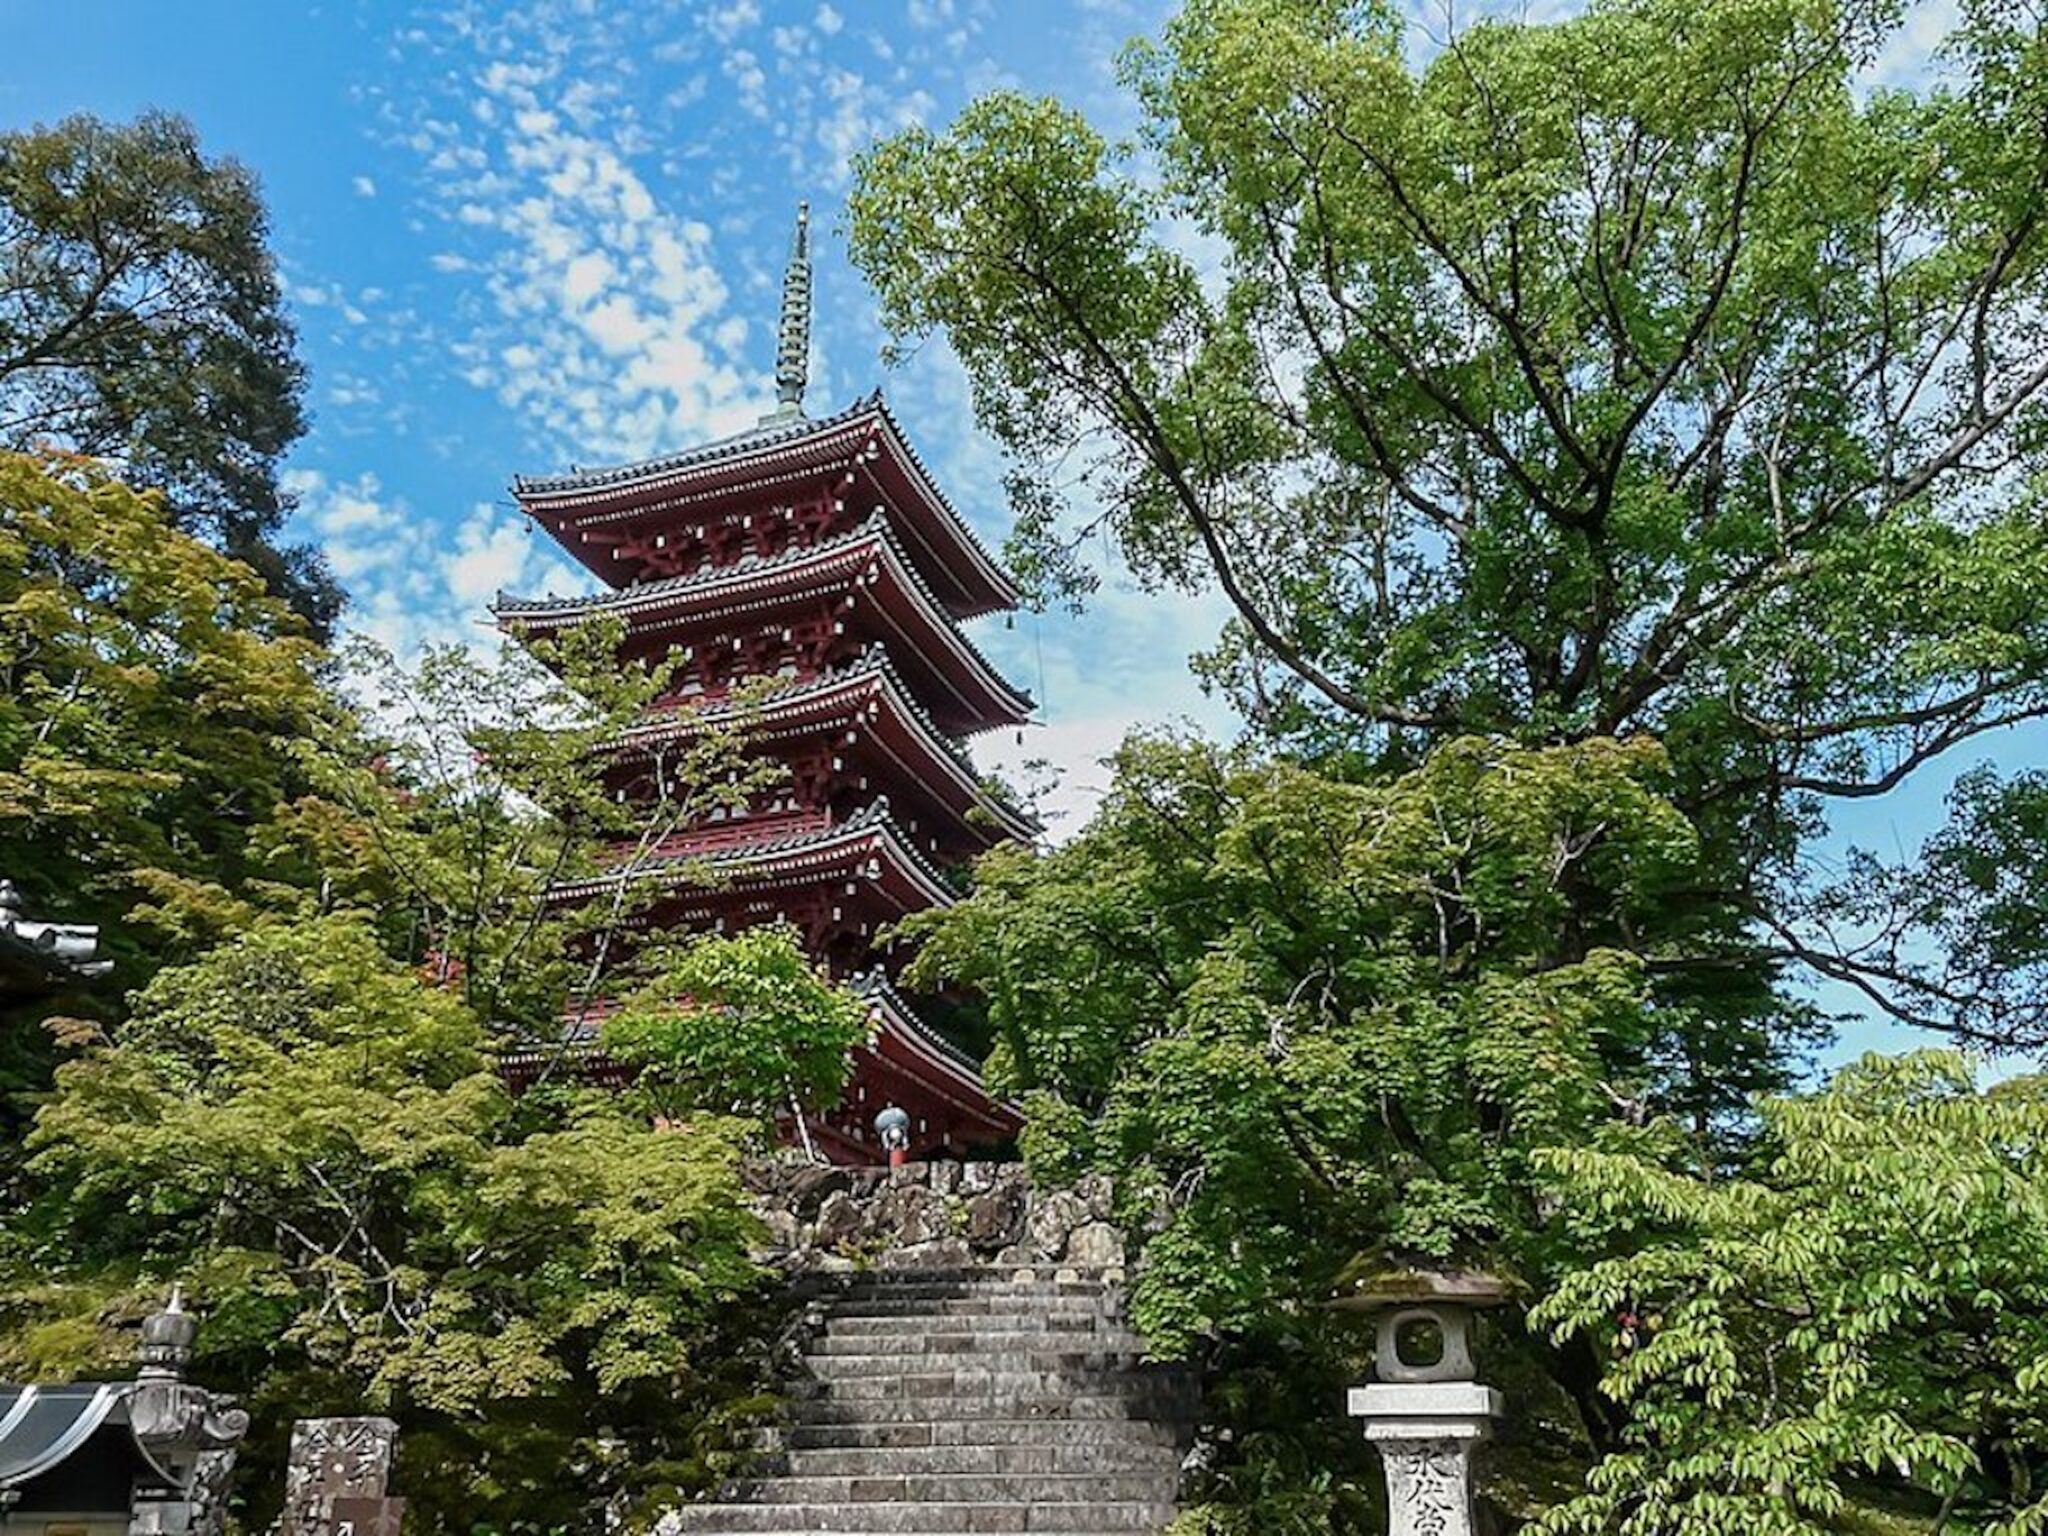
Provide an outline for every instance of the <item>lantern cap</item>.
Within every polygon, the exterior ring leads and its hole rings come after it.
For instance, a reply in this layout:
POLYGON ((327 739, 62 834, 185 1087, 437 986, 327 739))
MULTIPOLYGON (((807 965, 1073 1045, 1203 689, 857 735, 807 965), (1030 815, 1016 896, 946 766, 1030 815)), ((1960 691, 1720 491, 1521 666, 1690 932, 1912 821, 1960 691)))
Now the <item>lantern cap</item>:
POLYGON ((1496 1307, 1512 1301, 1518 1288, 1510 1278, 1488 1272, 1378 1255, 1353 1266, 1328 1304, 1332 1310, 1370 1313, 1411 1306, 1454 1305, 1476 1309, 1496 1307))

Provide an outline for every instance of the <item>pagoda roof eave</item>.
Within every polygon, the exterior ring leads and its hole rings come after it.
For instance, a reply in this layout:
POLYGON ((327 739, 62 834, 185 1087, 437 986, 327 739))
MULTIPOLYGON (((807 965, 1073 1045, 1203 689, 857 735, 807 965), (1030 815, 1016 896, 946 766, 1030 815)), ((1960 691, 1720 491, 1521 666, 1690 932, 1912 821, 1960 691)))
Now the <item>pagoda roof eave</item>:
POLYGON ((1033 818, 988 792, 962 749, 949 739, 902 681, 882 646, 843 671, 789 687, 750 707, 725 703, 678 711, 673 718, 641 724, 625 732, 610 750, 625 758, 644 755, 656 742, 686 737, 707 725, 739 720, 749 732, 775 733, 814 722, 827 723, 856 707, 863 697, 879 701, 970 808, 982 809, 994 822, 994 836, 981 837, 986 844, 1007 837, 1027 843, 1043 829, 1033 818))
MULTIPOLYGON (((703 895, 715 898, 732 886, 751 891, 767 886, 809 884, 824 876, 836 877, 841 865, 866 849, 880 856, 927 908, 953 905, 957 898, 940 873, 901 832, 889 813, 887 797, 880 797, 838 825, 733 848, 653 855, 641 876, 663 885, 681 885, 701 871, 730 883, 705 885, 703 895)), ((556 900, 571 900, 608 893, 630 876, 613 873, 557 884, 549 892, 556 900)), ((869 880, 880 880, 883 869, 866 874, 869 880)))
MULTIPOLYGON (((884 440, 907 488, 926 506, 943 540, 983 591, 973 610, 982 613, 1017 607, 1022 595, 1016 583, 941 490, 878 389, 843 410, 821 418, 765 423, 733 436, 669 455, 613 466, 574 470, 566 474, 514 477, 509 490, 522 509, 542 520, 566 518, 582 527, 624 520, 645 513, 644 495, 652 489, 685 494, 695 482, 730 482, 748 473, 778 470, 808 449, 859 436, 863 428, 884 440)), ((847 455, 848 467, 867 463, 872 450, 847 455)))
POLYGON ((984 728, 1023 723, 1035 708, 1029 694, 1012 686, 951 618, 906 556, 884 518, 872 517, 844 536, 766 558, 743 560, 732 565, 599 593, 560 597, 526 598, 500 592, 490 610, 502 628, 556 629, 602 617, 666 617, 673 620, 813 590, 821 580, 843 575, 874 560, 989 700, 994 718, 984 728))

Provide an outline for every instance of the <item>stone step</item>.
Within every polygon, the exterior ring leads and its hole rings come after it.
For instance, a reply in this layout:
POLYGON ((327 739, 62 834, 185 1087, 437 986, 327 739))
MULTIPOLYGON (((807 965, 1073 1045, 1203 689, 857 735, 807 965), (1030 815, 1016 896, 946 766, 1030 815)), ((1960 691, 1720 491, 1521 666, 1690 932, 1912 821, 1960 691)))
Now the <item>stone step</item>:
POLYGON ((746 1480, 733 1486, 731 1500, 764 1505, 839 1505, 869 1503, 894 1504, 1115 1503, 1171 1500, 1175 1492, 1175 1476, 1156 1472, 1011 1474, 921 1472, 895 1475, 779 1476, 746 1480))
POLYGON ((1179 1449, 1170 1443, 1131 1439, 1110 1440, 1099 1438, 1065 1443, 968 1444, 803 1447, 782 1451, 763 1458, 755 1470, 760 1476, 817 1477, 859 1477, 949 1474, 1004 1475, 1094 1473, 1139 1473, 1176 1479, 1182 1458, 1179 1449))
POLYGON ((833 1311, 827 1315, 825 1327, 828 1335, 887 1338, 920 1336, 929 1332, 973 1332, 977 1334, 1012 1332, 1086 1333, 1091 1331, 1130 1332, 1114 1313, 1093 1306, 1085 1308, 1042 1310, 1023 1308, 1012 1311, 966 1313, 933 1311, 921 1308, 886 1313, 833 1311))
POLYGON ((978 1356, 1106 1351, 1134 1355, 1142 1351, 1143 1342, 1134 1332, 1119 1328, 995 1328, 979 1331, 962 1329, 957 1323, 932 1323, 923 1330, 882 1333, 859 1331, 842 1333, 837 1325, 829 1322, 824 1333, 809 1341, 805 1353, 812 1355, 867 1357, 913 1355, 971 1355, 978 1356))
POLYGON ((1135 1391, 1061 1391, 1037 1395, 1013 1394, 959 1395, 918 1398, 795 1397, 789 1406, 792 1421, 805 1424, 892 1423, 934 1424, 971 1420, 1140 1420, 1170 1422, 1194 1415, 1200 1402, 1192 1385, 1161 1383, 1135 1391))
POLYGON ((898 1533, 958 1532, 962 1533, 1019 1532, 1103 1533, 1159 1530, 1174 1517, 1172 1503, 1146 1502, 951 1503, 744 1504, 730 1503, 680 1506, 672 1512, 678 1529, 691 1532, 774 1533, 822 1531, 893 1536, 898 1533))
POLYGON ((1097 1446, 1167 1447, 1176 1449, 1189 1436, 1180 1423, 1146 1418, 972 1418, 886 1422, 860 1421, 785 1424, 763 1428, 748 1436, 748 1444, 759 1450, 826 1448, 922 1448, 955 1446, 1032 1447, 1097 1446))
POLYGON ((925 1368, 915 1365, 906 1370, 900 1360, 865 1357, 821 1357, 809 1363, 818 1374, 813 1384, 831 1401, 966 1399, 1039 1399, 1067 1393, 1121 1391, 1136 1395, 1155 1385, 1154 1381, 1132 1369, 1078 1365, 1071 1368, 925 1368))
POLYGON ((827 1314, 834 1318, 927 1318, 947 1316, 1004 1318, 1095 1317, 1119 1317, 1122 1309, 1115 1298, 1066 1296, 1045 1297, 952 1295, 920 1298, 886 1294, 831 1299, 827 1314))
POLYGON ((892 1348, 878 1351, 871 1347, 858 1351, 821 1348, 828 1341, 818 1340, 806 1349, 805 1362, 819 1380, 838 1381, 885 1374, 930 1374, 954 1369, 1004 1373, 1121 1373, 1142 1365, 1145 1357, 1136 1349, 1119 1350, 1093 1340, 1070 1340, 1043 1343, 1041 1347, 977 1347, 970 1341, 939 1349, 892 1348))
POLYGON ((793 1284, 792 1293, 800 1299, 903 1299, 919 1301, 974 1298, 1007 1300, 1100 1299, 1115 1294, 1116 1288, 1099 1279, 1038 1279, 1022 1281, 978 1274, 963 1276, 922 1271, 873 1272, 850 1278, 830 1278, 793 1284))

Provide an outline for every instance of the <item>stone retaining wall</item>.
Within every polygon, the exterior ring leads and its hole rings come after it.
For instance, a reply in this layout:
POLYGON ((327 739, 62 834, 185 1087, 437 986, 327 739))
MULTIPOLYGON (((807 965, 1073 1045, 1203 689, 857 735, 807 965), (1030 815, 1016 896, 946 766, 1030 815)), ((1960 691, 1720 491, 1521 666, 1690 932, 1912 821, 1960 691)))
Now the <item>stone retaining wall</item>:
POLYGON ((894 1169, 829 1167, 781 1157, 749 1165, 746 1181, 769 1232, 769 1260, 792 1270, 847 1271, 859 1268, 950 1269, 1061 1266, 1091 1270, 1120 1269, 1126 1260, 1123 1236, 1111 1222, 1111 1182, 1091 1176, 1069 1189, 1035 1190, 1021 1164, 929 1161, 894 1169))

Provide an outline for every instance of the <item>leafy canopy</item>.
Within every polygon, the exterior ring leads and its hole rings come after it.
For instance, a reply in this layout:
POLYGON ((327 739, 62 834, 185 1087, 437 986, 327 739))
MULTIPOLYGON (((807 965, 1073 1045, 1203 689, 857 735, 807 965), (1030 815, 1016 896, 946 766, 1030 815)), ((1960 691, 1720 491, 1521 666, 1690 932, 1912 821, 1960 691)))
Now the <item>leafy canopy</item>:
POLYGON ((280 457, 304 431, 303 374, 267 239, 266 217, 255 178, 234 160, 205 158, 189 121, 153 111, 124 126, 81 115, 50 125, 0 133, 0 448, 58 447, 109 460, 129 483, 164 491, 179 527, 203 532, 249 564, 319 630, 331 625, 342 598, 316 551, 272 542, 289 508, 277 480, 280 457))
POLYGON ((108 1017, 121 990, 139 984, 164 959, 190 955, 199 938, 188 915, 208 904, 197 897, 256 877, 263 868, 260 828, 303 785, 284 743, 324 708, 315 652, 296 620, 245 567, 175 528, 160 496, 137 493, 79 462, 0 453, 0 869, 19 886, 31 916, 98 923, 115 972, 101 987, 0 1009, 0 1166, 12 1168, 24 1093, 47 1086, 52 1045, 36 1021, 53 1009, 108 1017))
POLYGON ((64 877, 104 864, 122 932, 168 936, 139 950, 128 1007, 68 1021, 56 1076, 23 1074, 36 1120, 0 1226, 0 1372, 49 1378, 125 1367, 127 1328, 177 1279, 205 1312, 203 1374, 250 1399, 259 1433, 243 1477, 249 1519, 265 1518, 289 1421, 308 1412, 390 1411, 401 1423, 413 1515, 425 1530, 573 1526, 599 1501, 619 1520, 679 1489, 700 1491, 737 1467, 730 1427, 760 1414, 767 1317, 739 1165, 783 1105, 835 1098, 868 1011, 816 970, 781 929, 682 944, 649 937, 663 902, 712 873, 662 857, 678 828, 771 786, 780 770, 753 755, 750 694, 717 719, 679 714, 656 740, 620 741, 665 685, 663 666, 622 666, 603 627, 489 660, 455 647, 408 666, 366 647, 347 658, 348 700, 328 692, 318 656, 250 571, 166 526, 162 503, 84 474, 65 481, 8 460, 26 488, 12 529, 28 559, 4 616, 15 625, 12 807, 68 914, 64 877), (587 1057, 610 997, 623 1066, 640 1077, 624 1094, 593 1082, 587 1057))
POLYGON ((1545 1533, 1797 1533, 1853 1529, 1858 1506, 1888 1508, 1914 1528, 2020 1535, 2048 1520, 2041 1475, 2048 1462, 2048 1102, 2038 1077, 1980 1090, 1962 1058, 1930 1052, 1896 1059, 1868 1056, 1812 1097, 1774 1100, 1761 1106, 1767 1153, 1744 1178, 1715 1182, 1686 1177, 1628 1152, 1588 1147, 1544 1149, 1537 1160, 1586 1248, 1614 1254, 1563 1279, 1534 1315, 1556 1335, 1589 1338, 1603 1356, 1603 1392, 1630 1412, 1626 1446, 1535 1527, 1545 1533))
POLYGON ((1538 1280, 1556 1256, 1529 1159, 1537 1148, 1630 1134, 1668 1084, 1658 1049, 1671 1024, 1652 1004, 1633 934, 1698 859, 1692 831, 1654 789, 1666 770, 1654 746, 1598 741, 1546 750, 1467 740, 1441 748, 1422 769, 1380 785, 1352 786, 1182 740, 1127 744, 1111 795, 1087 832, 1039 860, 1015 849, 989 855, 969 898, 905 924, 922 942, 912 980, 971 985, 987 996, 997 1043, 988 1068, 996 1086, 1027 1095, 1026 1155, 1045 1173, 1113 1172, 1131 1230, 1152 1232, 1134 1281, 1134 1315, 1154 1348, 1178 1354, 1206 1335, 1284 1333, 1295 1308, 1328 1299, 1353 1263, 1389 1249, 1446 1260, 1502 1262, 1538 1280))
POLYGON ((167 1276, 182 1277, 207 1311, 200 1370, 249 1394, 266 1438, 276 1440, 311 1399, 392 1412, 426 1449, 412 1487, 431 1527, 468 1529, 476 1518, 562 1521, 619 1485, 522 1478, 503 1504, 464 1488, 504 1445, 558 1423, 544 1449, 558 1468, 605 1423, 643 1458, 686 1443, 695 1422, 674 1401, 730 1396, 720 1316, 750 1299, 758 1276, 747 1249, 758 1234, 737 1176, 750 1126, 701 1111, 657 1131, 629 1105, 598 1090, 557 1097, 550 1113, 508 1095, 495 1067, 492 1037, 460 996, 390 958, 361 918, 346 914, 264 925, 151 982, 125 1025, 63 1066, 29 1142, 40 1194, 11 1241, 27 1283, 1 1302, 0 1363, 30 1380, 122 1367, 130 1345, 114 1323, 149 1305, 167 1276), (456 1481, 437 1493, 430 1463, 437 1449, 456 1481))
POLYGON ((1673 794, 1704 838, 1698 905, 1720 915, 1723 945, 1660 983, 1703 1003, 1731 964, 1810 960, 1914 1020, 2012 1042, 2044 1038, 2039 976, 1945 967, 1942 931, 1871 955, 1832 941, 1798 853, 1831 801, 1886 792, 1956 745, 2048 711, 2048 530, 2040 502, 2048 376, 2048 53, 2030 8, 1965 4, 1936 84, 1871 89, 1867 72, 1902 23, 1888 0, 1601 0, 1555 24, 1483 19, 1413 58, 1401 8, 1352 0, 1191 0, 1126 69, 1142 110, 1141 146, 1113 145, 1071 108, 998 90, 971 104, 949 130, 909 129, 863 157, 851 203, 853 250, 899 340, 943 330, 968 371, 980 417, 1011 454, 1023 519, 1013 549, 1047 592, 1085 593, 1098 530, 1151 582, 1221 587, 1234 618, 1205 667, 1270 739, 1342 768, 1410 764, 1431 743, 1480 732, 1545 743, 1656 732, 1670 751, 1673 794))

